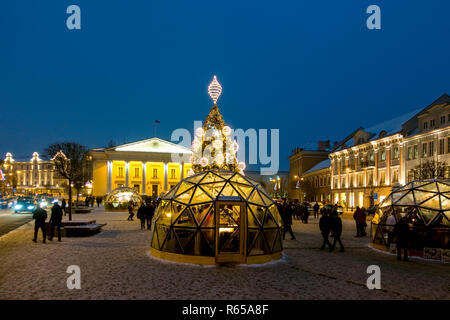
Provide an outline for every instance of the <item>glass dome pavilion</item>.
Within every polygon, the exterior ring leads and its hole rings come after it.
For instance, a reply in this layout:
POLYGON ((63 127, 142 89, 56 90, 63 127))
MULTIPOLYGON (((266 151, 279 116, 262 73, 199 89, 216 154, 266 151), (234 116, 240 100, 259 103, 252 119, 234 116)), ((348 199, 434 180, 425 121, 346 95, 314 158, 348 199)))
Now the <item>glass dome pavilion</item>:
POLYGON ((217 99, 221 92, 220 86, 215 77, 208 90, 215 103, 193 143, 194 158, 192 162, 195 173, 181 181, 162 197, 153 220, 153 231, 150 251, 152 256, 171 261, 210 265, 225 263, 244 263, 249 264, 262 263, 281 258, 282 252, 282 238, 283 224, 275 202, 259 183, 245 176, 243 172, 244 165, 237 162, 228 133, 230 128, 225 125, 216 104, 217 99), (200 152, 196 160, 195 155, 199 148, 206 148, 214 146, 213 152, 206 156, 200 152), (208 131, 212 131, 213 141, 204 138, 208 131))
POLYGON ((446 250, 450 249, 450 182, 446 181, 430 179, 426 180, 413 181, 399 188, 393 188, 391 193, 380 205, 372 221, 371 228, 371 242, 374 247, 379 249, 388 250, 393 242, 392 237, 393 226, 400 220, 405 220, 410 226, 411 234, 409 247, 414 255, 423 256, 424 248, 442 249, 446 250))

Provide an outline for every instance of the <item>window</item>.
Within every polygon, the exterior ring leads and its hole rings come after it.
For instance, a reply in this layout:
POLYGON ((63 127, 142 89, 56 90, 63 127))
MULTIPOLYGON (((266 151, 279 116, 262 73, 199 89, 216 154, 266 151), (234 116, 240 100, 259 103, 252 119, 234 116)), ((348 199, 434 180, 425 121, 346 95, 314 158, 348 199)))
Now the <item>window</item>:
POLYGON ((430 121, 430 128, 434 127, 435 125, 435 121, 436 120, 432 119, 430 121))
POLYGON ((399 147, 394 147, 393 150, 393 159, 398 159, 399 157, 399 147))
POLYGON ((427 129, 428 127, 428 123, 426 120, 423 124, 423 129, 427 129))
POLYGON ((123 167, 118 167, 118 177, 123 177, 123 167))
MULTIPOLYGON (((136 191, 136 192, 140 193, 140 185, 138 184, 134 184, 133 189, 137 190, 136 191)), ((136 169, 138 169, 137 167, 136 169)))
POLYGON ((408 151, 407 158, 409 160, 413 159, 413 147, 409 146, 411 147, 408 147, 408 151))
POLYGON ((398 181, 398 170, 394 170, 393 173, 392 181, 393 183, 397 183, 398 181))
POLYGON ((445 124, 445 116, 441 116, 440 119, 440 124, 442 124, 440 125, 445 124))
POLYGON ((158 178, 158 170, 159 169, 155 168, 153 170, 153 178, 158 178))
POLYGON ((385 161, 386 159, 386 151, 384 150, 383 149, 380 153, 380 161, 385 161))
POLYGON ((422 157, 427 157, 427 145, 428 144, 424 143, 422 145, 422 157))
POLYGON ((175 179, 176 177, 176 173, 175 169, 171 169, 170 172, 171 172, 170 177, 171 175, 171 179, 175 179))
POLYGON ((433 156, 434 154, 434 141, 430 141, 429 144, 429 156, 433 156))
POLYGON ((418 145, 414 145, 414 159, 417 159, 419 156, 418 145))
POLYGON ((381 171, 381 174, 380 185, 385 185, 385 181, 386 177, 385 171, 381 171))
POLYGON ((445 139, 440 139, 439 142, 439 154, 444 154, 445 152, 445 139))
POLYGON ((137 178, 141 175, 140 174, 139 170, 140 172, 139 168, 135 168, 135 173, 134 177, 137 178))

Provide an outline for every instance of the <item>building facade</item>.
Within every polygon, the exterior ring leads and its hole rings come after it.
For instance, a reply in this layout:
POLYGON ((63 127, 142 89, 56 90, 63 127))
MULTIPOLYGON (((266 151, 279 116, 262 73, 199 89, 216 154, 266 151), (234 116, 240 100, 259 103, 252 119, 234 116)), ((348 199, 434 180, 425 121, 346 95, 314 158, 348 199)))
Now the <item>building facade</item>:
POLYGON ((440 163, 446 167, 446 173, 440 178, 449 179, 450 149, 450 97, 445 94, 423 110, 417 110, 379 125, 365 129, 360 128, 339 147, 330 154, 331 164, 331 190, 334 203, 339 203, 348 209, 352 209, 356 206, 366 207, 380 202, 391 192, 392 186, 398 184, 402 185, 415 179, 422 178, 417 176, 417 167, 428 160, 434 163, 440 163))
POLYGON ((327 159, 330 151, 330 145, 329 140, 325 142, 319 142, 318 150, 305 150, 301 148, 297 148, 293 150, 292 154, 289 158, 290 166, 289 172, 288 193, 288 197, 291 199, 297 199, 300 201, 304 201, 304 195, 300 187, 301 182, 301 178, 305 172, 313 167, 320 162, 327 159))
POLYGON ((4 189, 19 194, 46 194, 58 196, 64 195, 67 184, 67 180, 60 176, 55 167, 52 161, 42 160, 37 152, 33 152, 31 159, 15 159, 12 154, 8 152, 5 157, 2 168, 4 179, 4 189))
POLYGON ((119 187, 127 187, 134 188, 138 193, 155 197, 168 190, 182 179, 187 176, 191 168, 189 157, 193 154, 190 149, 181 146, 158 138, 152 138, 144 140, 109 148, 95 149, 90 150, 90 159, 92 167, 93 176, 92 187, 94 196, 102 196, 119 187))
POLYGON ((302 199, 310 202, 315 201, 319 201, 326 204, 332 203, 331 188, 330 161, 329 158, 319 163, 315 166, 309 170, 304 173, 300 179, 300 189, 303 194, 302 199))

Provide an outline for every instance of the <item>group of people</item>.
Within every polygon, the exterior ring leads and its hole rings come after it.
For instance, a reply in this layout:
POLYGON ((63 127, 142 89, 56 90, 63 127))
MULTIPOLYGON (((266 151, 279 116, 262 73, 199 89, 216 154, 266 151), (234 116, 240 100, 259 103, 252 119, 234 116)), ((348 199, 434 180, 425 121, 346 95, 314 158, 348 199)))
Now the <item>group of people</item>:
POLYGON ((342 230, 342 221, 338 214, 337 207, 335 206, 331 209, 324 207, 321 211, 321 217, 319 220, 319 227, 323 240, 322 246, 320 248, 321 250, 325 249, 325 246, 328 246, 330 252, 334 251, 337 242, 340 247, 340 252, 344 252, 344 248, 343 244, 341 240, 342 230), (329 240, 329 235, 334 239, 332 245, 329 240))
POLYGON ((89 207, 89 206, 94 207, 95 202, 96 203, 98 208, 102 202, 103 198, 99 196, 96 197, 92 196, 87 196, 85 199, 85 205, 89 207))
MULTIPOLYGON (((151 222, 155 213, 156 205, 154 202, 148 201, 146 203, 142 202, 141 205, 137 211, 137 218, 140 220, 141 224, 141 230, 144 230, 146 227, 149 231, 151 228, 151 222)), ((129 215, 127 220, 132 221, 134 216, 133 206, 129 205, 128 208, 129 215)))
MULTIPOLYGON (((63 213, 62 207, 55 201, 51 209, 51 215, 49 223, 50 223, 50 235, 48 240, 52 241, 53 240, 55 228, 57 229, 58 235, 58 241, 61 242, 61 225, 63 213)), ((46 243, 46 227, 47 211, 39 206, 33 211, 33 218, 35 221, 34 237, 32 240, 33 242, 37 242, 37 237, 40 228, 43 236, 43 243, 46 243)))

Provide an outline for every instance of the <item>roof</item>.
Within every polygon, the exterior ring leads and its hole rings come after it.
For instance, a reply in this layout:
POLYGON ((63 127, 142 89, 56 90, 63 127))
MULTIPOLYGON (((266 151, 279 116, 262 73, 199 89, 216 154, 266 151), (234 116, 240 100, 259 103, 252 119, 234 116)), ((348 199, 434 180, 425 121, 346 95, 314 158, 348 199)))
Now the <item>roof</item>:
POLYGON ((148 152, 159 153, 182 154, 191 154, 192 152, 190 149, 178 144, 173 143, 156 137, 152 138, 138 141, 117 146, 109 148, 99 149, 92 149, 92 151, 105 151, 128 152, 148 152))
POLYGON ((385 136, 389 136, 402 131, 402 125, 407 121, 416 115, 422 109, 418 109, 413 111, 395 118, 373 126, 362 130, 362 131, 374 134, 370 140, 375 140, 379 138, 379 134, 383 131, 386 132, 385 136))
POLYGON ((303 173, 303 174, 307 174, 315 171, 327 168, 331 166, 331 160, 329 159, 327 159, 320 162, 310 169, 303 173))

